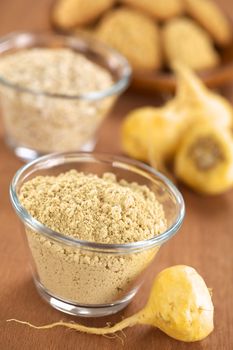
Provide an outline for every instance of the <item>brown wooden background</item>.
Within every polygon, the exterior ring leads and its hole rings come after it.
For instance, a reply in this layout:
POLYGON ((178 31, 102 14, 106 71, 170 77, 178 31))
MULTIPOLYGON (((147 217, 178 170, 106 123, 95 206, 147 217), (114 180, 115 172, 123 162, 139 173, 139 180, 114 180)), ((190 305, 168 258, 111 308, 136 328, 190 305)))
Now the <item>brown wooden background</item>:
MULTIPOLYGON (((143 306, 146 300, 153 275, 164 267, 175 264, 188 264, 196 268, 204 277, 209 287, 213 287, 213 298, 215 306, 215 330, 207 339, 198 343, 186 344, 171 339, 157 330, 150 327, 139 326, 126 330, 126 338, 123 346, 119 340, 83 334, 61 328, 43 331, 36 330, 14 323, 8 324, 4 321, 9 318, 16 318, 30 321, 35 324, 43 324, 63 319, 68 321, 76 318, 63 315, 50 307, 39 298, 32 282, 22 238, 20 234, 18 222, 9 202, 8 189, 10 181, 15 172, 22 164, 7 148, 4 143, 2 127, 0 127, 0 350, 93 350, 98 349, 153 350, 233 350, 233 198, 233 190, 224 195, 211 198, 206 198, 196 195, 186 188, 181 187, 187 206, 186 218, 182 229, 179 234, 163 247, 157 258, 157 263, 150 272, 150 277, 129 307, 119 314, 106 318, 89 320, 75 319, 85 324, 98 326, 103 325, 108 321, 114 322, 131 314, 143 306)), ((0 0, 0 35, 16 30, 45 29, 49 28, 49 11, 52 0, 0 0)), ((119 153, 120 149, 118 133, 121 120, 125 113, 133 107, 148 104, 152 105, 156 104, 156 96, 144 97, 137 94, 128 93, 121 98, 111 115, 106 121, 100 132, 100 140, 97 146, 98 150, 109 152, 119 153)), ((228 13, 233 16, 233 0, 218 0, 228 13)))

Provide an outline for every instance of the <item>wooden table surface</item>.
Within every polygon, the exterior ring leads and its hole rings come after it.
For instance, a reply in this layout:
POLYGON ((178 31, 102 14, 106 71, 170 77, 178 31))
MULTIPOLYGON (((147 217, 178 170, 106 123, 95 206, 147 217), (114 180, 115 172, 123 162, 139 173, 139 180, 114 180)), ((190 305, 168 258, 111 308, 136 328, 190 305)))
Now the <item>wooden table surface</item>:
MULTIPOLYGON (((0 222, 1 226, 0 257, 0 350, 68 350, 123 349, 188 350, 229 350, 233 349, 233 255, 232 251, 233 243, 233 190, 224 195, 209 198, 199 196, 181 186, 187 208, 186 218, 180 233, 162 248, 146 282, 131 304, 123 311, 116 315, 100 319, 84 319, 67 316, 53 309, 40 299, 36 291, 32 281, 23 241, 19 229, 19 224, 9 202, 8 189, 13 175, 22 164, 4 144, 2 127, 0 127, 0 222), (6 319, 13 318, 29 321, 38 325, 61 320, 76 320, 90 326, 95 326, 105 325, 107 321, 115 322, 139 310, 145 303, 154 274, 166 267, 175 264, 187 264, 196 268, 205 279, 209 287, 213 288, 213 299, 215 306, 215 330, 207 339, 199 343, 187 344, 173 340, 152 327, 138 326, 125 331, 126 337, 123 347, 119 340, 77 333, 66 329, 60 328, 49 330, 34 330, 25 326, 13 323, 6 323, 6 319)), ((0 35, 16 30, 45 29, 49 28, 49 10, 52 0, 0 0, 0 35)), ((120 148, 118 134, 122 117, 130 108, 147 104, 155 104, 156 98, 128 93, 122 97, 101 130, 97 149, 106 152, 120 153, 120 148)), ((222 0, 221 3, 229 13, 233 15, 232 0, 222 0)))

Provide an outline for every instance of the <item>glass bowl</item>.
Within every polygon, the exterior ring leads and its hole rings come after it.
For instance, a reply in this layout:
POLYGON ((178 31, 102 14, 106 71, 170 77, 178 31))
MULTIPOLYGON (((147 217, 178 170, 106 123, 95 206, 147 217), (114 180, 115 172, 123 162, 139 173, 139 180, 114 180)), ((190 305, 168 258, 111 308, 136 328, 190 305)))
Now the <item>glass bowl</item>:
POLYGON ((68 314, 83 316, 103 316, 117 312, 126 306, 132 299, 140 287, 146 275, 147 269, 154 263, 154 259, 160 247, 176 233, 182 224, 185 211, 184 202, 182 196, 175 186, 167 178, 150 167, 138 161, 106 154, 82 153, 60 153, 46 156, 37 159, 19 169, 12 181, 10 188, 10 196, 13 207, 21 220, 24 234, 30 253, 33 276, 36 287, 40 295, 53 307, 68 314), (31 178, 41 175, 56 175, 71 169, 88 173, 93 173, 100 176, 105 172, 111 172, 121 179, 147 186, 155 193, 158 200, 163 206, 168 226, 166 231, 150 239, 126 244, 107 244, 91 242, 72 238, 58 232, 53 231, 36 220, 24 209, 19 200, 18 194, 22 185, 31 178))
MULTIPOLYGON (((81 32, 74 37, 51 33, 44 33, 16 32, 3 37, 0 41, 0 58, 6 55, 12 55, 19 51, 35 48, 48 48, 52 50, 58 48, 66 48, 83 55, 90 61, 100 66, 110 73, 113 83, 109 88, 75 95, 52 93, 22 86, 14 83, 0 71, 0 101, 4 125, 6 142, 14 151, 16 155, 25 161, 32 160, 41 155, 55 152, 78 151, 91 151, 95 148, 97 130, 120 94, 127 88, 131 75, 131 69, 126 59, 115 51, 101 44, 96 40, 86 34, 81 32)), ((62 79, 58 78, 59 84, 63 84, 62 79)), ((27 70, 25 66, 25 74, 27 70)))

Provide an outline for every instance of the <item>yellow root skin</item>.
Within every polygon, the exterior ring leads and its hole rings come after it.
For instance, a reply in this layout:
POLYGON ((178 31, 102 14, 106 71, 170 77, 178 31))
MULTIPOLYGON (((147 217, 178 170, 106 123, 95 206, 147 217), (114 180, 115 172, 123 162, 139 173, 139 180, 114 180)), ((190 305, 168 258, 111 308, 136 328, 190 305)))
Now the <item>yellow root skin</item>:
POLYGON ((181 144, 175 157, 174 167, 176 176, 194 190, 200 193, 213 195, 222 193, 233 187, 233 140, 229 130, 223 129, 206 124, 196 124, 188 131, 183 139, 181 144), (217 146, 221 155, 219 160, 216 159, 216 163, 211 167, 204 169, 197 165, 197 161, 193 155, 192 155, 195 149, 202 164, 208 162, 214 157, 213 152, 211 149, 207 151, 204 147, 197 145, 204 139, 212 140, 217 146))
POLYGON ((166 171, 166 162, 170 160, 174 155, 179 143, 181 134, 183 129, 183 122, 177 118, 177 116, 173 110, 173 105, 169 106, 162 108, 146 107, 137 109, 129 113, 124 120, 122 127, 122 145, 123 151, 132 157, 146 162, 150 162, 153 166, 162 171, 166 171))
POLYGON ((201 340, 208 336, 213 331, 213 317, 214 309, 209 291, 202 277, 191 267, 183 265, 177 265, 166 269, 159 273, 153 284, 148 302, 144 309, 132 316, 123 320, 115 325, 111 327, 100 328, 88 327, 74 323, 58 322, 43 326, 35 326, 27 322, 19 321, 13 319, 7 321, 15 321, 37 329, 48 329, 59 326, 65 327, 87 333, 103 335, 114 333, 122 330, 127 327, 131 327, 137 324, 151 325, 160 329, 168 335, 174 338, 182 341, 191 342, 201 340))
POLYGON ((148 153, 149 137, 151 122, 153 118, 156 114, 160 113, 160 109, 152 107, 145 107, 143 108, 135 109, 128 114, 125 119, 122 125, 122 145, 123 151, 133 158, 144 161, 148 161, 148 153))
POLYGON ((156 168, 163 171, 167 164, 173 158, 180 142, 182 135, 184 127, 183 123, 177 117, 173 110, 170 106, 163 109, 163 114, 156 115, 152 118, 149 133, 148 156, 150 164, 156 168))
POLYGON ((208 336, 214 330, 213 319, 214 309, 209 291, 204 281, 197 271, 191 267, 183 265, 177 265, 166 269, 159 273, 154 282, 148 302, 144 310, 145 318, 149 320, 151 324, 160 329, 172 338, 187 342, 192 342, 201 340, 208 336))
POLYGON ((177 80, 177 90, 176 95, 174 102, 176 105, 178 114, 181 111, 186 114, 187 114, 188 118, 191 123, 198 120, 206 121, 224 128, 231 128, 233 124, 233 110, 231 105, 226 99, 219 95, 213 92, 209 91, 198 77, 191 70, 184 66, 178 63, 175 63, 173 68, 176 74, 177 80))

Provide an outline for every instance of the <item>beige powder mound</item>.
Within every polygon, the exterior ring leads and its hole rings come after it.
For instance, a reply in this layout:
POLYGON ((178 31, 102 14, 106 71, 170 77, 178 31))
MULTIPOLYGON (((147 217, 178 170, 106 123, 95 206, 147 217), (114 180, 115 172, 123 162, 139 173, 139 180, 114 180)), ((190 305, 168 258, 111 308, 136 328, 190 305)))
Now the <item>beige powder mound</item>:
POLYGON ((101 178, 96 175, 92 174, 85 175, 74 170, 72 170, 55 177, 51 176, 41 177, 36 177, 22 186, 20 193, 20 201, 33 217, 50 228, 63 234, 84 240, 102 243, 126 243, 139 241, 151 238, 164 231, 166 227, 166 223, 161 204, 157 200, 154 193, 145 186, 140 186, 135 183, 129 183, 124 180, 117 181, 114 174, 106 173, 101 178))
POLYGON ((67 48, 59 48, 55 49, 45 48, 36 48, 34 49, 23 50, 10 55, 6 55, 0 58, 0 76, 6 79, 10 82, 25 88, 36 91, 43 91, 48 93, 52 93, 68 95, 77 95, 77 94, 108 89, 113 83, 111 75, 102 67, 89 60, 83 55, 71 50, 67 48))
MULTIPOLYGON (((105 97, 94 101, 82 99, 57 98, 48 96, 29 93, 0 85, 1 108, 8 142, 16 146, 26 147, 41 153, 46 153, 79 150, 87 143, 92 140, 102 121, 112 106, 115 100, 114 96, 105 97)), ((40 91, 54 94, 75 95, 96 91, 103 91, 110 88, 113 84, 113 79, 110 73, 105 69, 88 59, 83 55, 66 48, 60 49, 37 48, 19 51, 0 58, 0 76, 17 85, 35 91, 40 91)))
MULTIPOLYGON (((22 186, 19 197, 22 204, 30 213, 35 218, 47 226, 68 236, 96 242, 109 243, 127 243, 150 238, 166 229, 166 221, 162 205, 158 203, 154 193, 145 186, 141 186, 136 183, 129 183, 124 180, 117 181, 115 175, 110 173, 105 173, 102 177, 92 174, 85 175, 74 170, 56 176, 42 176, 33 178, 22 186)), ((35 278, 52 296, 80 305, 86 305, 107 304, 120 301, 131 293, 135 292, 142 281, 145 270, 152 261, 158 250, 159 246, 129 254, 123 253, 102 252, 98 250, 90 251, 83 248, 69 246, 50 239, 26 227, 28 241, 35 264, 35 278)))

